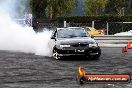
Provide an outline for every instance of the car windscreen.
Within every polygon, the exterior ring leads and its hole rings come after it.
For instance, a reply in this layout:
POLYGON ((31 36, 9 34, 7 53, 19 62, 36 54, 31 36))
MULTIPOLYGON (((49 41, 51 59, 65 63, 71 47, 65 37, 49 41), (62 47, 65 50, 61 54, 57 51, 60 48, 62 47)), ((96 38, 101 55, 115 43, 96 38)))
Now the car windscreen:
POLYGON ((81 28, 74 29, 72 28, 67 28, 65 29, 59 29, 57 32, 57 37, 60 38, 67 38, 80 37, 88 37, 89 36, 86 30, 81 28))

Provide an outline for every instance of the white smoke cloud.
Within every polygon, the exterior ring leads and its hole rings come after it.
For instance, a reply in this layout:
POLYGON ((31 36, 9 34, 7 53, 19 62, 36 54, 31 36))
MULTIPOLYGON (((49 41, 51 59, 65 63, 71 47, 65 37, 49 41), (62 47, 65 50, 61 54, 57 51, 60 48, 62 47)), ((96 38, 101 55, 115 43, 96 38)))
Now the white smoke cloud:
POLYGON ((50 38, 51 32, 49 31, 45 31, 40 33, 36 33, 33 29, 32 27, 23 27, 15 22, 11 17, 13 17, 11 16, 17 13, 16 10, 16 3, 19 3, 19 0, 2 0, 4 1, 0 1, 0 50, 6 50, 17 51, 29 53, 34 53, 38 55, 50 56, 49 55, 49 53, 48 42, 50 38), (9 6, 14 5, 11 7, 9 6))
POLYGON ((30 4, 29 6, 30 0, 0 0, 0 11, 10 15, 12 17, 23 17, 26 12, 30 12, 30 4))

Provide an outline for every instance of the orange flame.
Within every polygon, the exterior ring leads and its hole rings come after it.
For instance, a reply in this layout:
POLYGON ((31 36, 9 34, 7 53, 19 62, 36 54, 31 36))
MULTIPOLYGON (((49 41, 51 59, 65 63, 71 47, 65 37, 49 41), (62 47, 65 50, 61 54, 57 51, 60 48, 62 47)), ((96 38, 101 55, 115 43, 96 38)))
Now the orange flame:
POLYGON ((86 75, 86 71, 84 70, 85 69, 80 66, 78 69, 79 75, 81 76, 85 76, 86 75))

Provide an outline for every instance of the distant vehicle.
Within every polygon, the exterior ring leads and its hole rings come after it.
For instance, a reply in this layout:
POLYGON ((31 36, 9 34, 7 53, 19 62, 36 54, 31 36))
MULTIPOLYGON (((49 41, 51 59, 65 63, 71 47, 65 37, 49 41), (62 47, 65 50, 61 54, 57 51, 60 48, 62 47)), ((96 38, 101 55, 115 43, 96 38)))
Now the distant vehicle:
POLYGON ((53 58, 58 59, 62 59, 63 57, 70 56, 85 56, 87 58, 97 59, 99 58, 101 54, 101 50, 100 47, 99 47, 97 42, 92 38, 91 38, 85 29, 80 27, 81 28, 77 27, 73 27, 75 28, 56 28, 51 37, 51 39, 49 43, 49 45, 51 49, 51 51, 53 58))
POLYGON ((105 35, 105 31, 103 30, 96 30, 95 28, 91 27, 86 27, 87 30, 90 36, 91 36, 104 35, 105 35))

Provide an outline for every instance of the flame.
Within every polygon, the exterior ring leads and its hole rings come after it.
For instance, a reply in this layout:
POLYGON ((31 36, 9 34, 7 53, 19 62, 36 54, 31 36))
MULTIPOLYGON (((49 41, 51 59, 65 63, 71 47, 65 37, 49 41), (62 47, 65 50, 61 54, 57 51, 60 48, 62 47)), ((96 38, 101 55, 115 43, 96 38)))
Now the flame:
POLYGON ((78 69, 79 75, 81 76, 85 76, 86 75, 86 71, 84 70, 85 69, 80 66, 78 69))

